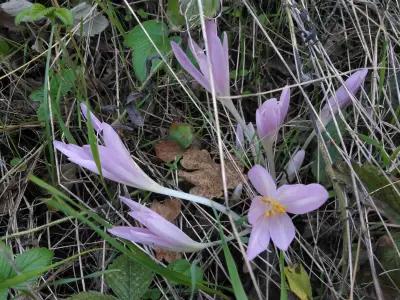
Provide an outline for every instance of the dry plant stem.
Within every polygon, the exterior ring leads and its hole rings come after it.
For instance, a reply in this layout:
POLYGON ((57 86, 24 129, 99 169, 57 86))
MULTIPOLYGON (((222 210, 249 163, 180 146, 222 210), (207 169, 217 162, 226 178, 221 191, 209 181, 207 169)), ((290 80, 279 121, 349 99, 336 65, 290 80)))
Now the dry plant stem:
MULTIPOLYGON (((343 282, 346 282, 347 271, 351 263, 351 258, 349 254, 352 250, 348 248, 351 244, 350 237, 350 228, 348 220, 346 206, 347 208, 347 201, 345 192, 342 185, 341 186, 336 178, 334 171, 332 167, 331 162, 329 155, 327 151, 323 145, 323 140, 321 135, 319 133, 318 137, 319 143, 319 148, 323 158, 325 165, 325 169, 330 179, 338 201, 339 212, 340 216, 340 220, 344 227, 342 234, 343 243, 342 250, 342 259, 341 257, 343 282)), ((340 292, 342 294, 347 292, 343 289, 344 287, 344 283, 340 292)))
POLYGON ((199 196, 167 188, 163 187, 162 188, 161 190, 157 190, 157 193, 162 193, 162 194, 183 199, 208 206, 227 215, 231 216, 234 220, 236 220, 240 219, 240 216, 225 206, 221 204, 204 197, 199 196))
POLYGON ((316 135, 316 134, 315 130, 313 130, 308 137, 304 143, 302 147, 302 150, 306 150, 308 146, 313 139, 316 135))
POLYGON ((355 178, 354 171, 352 171, 351 174, 352 183, 354 191, 354 195, 356 200, 358 211, 360 215, 360 221, 361 233, 365 235, 365 245, 367 249, 368 255, 367 255, 369 262, 375 290, 377 298, 379 300, 385 299, 382 292, 376 270, 374 260, 374 255, 368 228, 366 222, 365 209, 362 207, 360 199, 359 194, 357 183, 355 178))

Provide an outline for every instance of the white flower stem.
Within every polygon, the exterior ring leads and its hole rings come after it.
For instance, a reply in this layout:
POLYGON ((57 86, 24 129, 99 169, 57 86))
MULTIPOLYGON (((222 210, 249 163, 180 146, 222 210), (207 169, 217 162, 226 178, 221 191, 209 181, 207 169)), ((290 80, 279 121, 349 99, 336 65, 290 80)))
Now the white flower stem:
POLYGON ((265 153, 267 157, 268 167, 269 172, 274 180, 276 179, 276 172, 275 167, 273 146, 274 142, 273 141, 268 139, 264 139, 262 142, 264 147, 265 153))
POLYGON ((241 116, 233 103, 231 99, 222 98, 218 98, 218 99, 228 110, 233 116, 237 122, 238 123, 242 126, 243 130, 245 131, 248 129, 244 120, 241 116))
POLYGON ((205 205, 210 207, 227 215, 229 215, 235 220, 241 219, 240 218, 240 216, 225 206, 221 204, 204 197, 194 195, 180 191, 175 190, 163 187, 159 190, 157 190, 157 194, 158 193, 187 200, 191 202, 193 202, 205 205))

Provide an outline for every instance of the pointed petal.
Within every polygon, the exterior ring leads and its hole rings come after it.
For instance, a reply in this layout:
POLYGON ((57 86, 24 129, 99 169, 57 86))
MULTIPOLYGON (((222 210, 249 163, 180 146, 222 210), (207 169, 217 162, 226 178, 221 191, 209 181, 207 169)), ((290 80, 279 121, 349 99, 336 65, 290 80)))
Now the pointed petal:
POLYGON ((91 153, 82 147, 72 144, 68 144, 58 141, 53 141, 53 144, 56 149, 65 155, 69 158, 86 159, 92 159, 91 153))
POLYGON ((193 240, 188 236, 181 230, 176 226, 152 210, 140 204, 129 199, 124 197, 119 198, 130 207, 132 211, 129 215, 148 228, 152 233, 156 235, 164 238, 170 241, 170 243, 180 247, 184 247, 191 248, 199 247, 200 243, 193 240))
POLYGON ((250 181, 259 194, 263 195, 261 196, 266 196, 275 197, 276 191, 276 185, 270 174, 269 174, 267 170, 260 165, 255 165, 249 170, 248 175, 250 181))
POLYGON ((178 249, 172 244, 162 238, 151 233, 148 229, 136 227, 122 226, 115 226, 108 230, 108 232, 114 235, 127 240, 131 241, 131 242, 144 244, 154 248, 154 247, 158 247, 169 250, 176 251, 180 251, 181 248, 178 249))
POLYGON ((281 118, 280 123, 284 123, 283 122, 287 114, 290 102, 290 88, 287 86, 282 90, 279 102, 280 110, 280 116, 281 118))
POLYGON ((250 236, 249 242, 247 250, 247 256, 249 260, 253 260, 256 256, 262 252, 267 249, 268 245, 269 245, 270 237, 268 226, 268 220, 265 218, 261 218, 259 222, 254 225, 253 226, 250 236))
POLYGON ((256 224, 260 217, 263 217, 264 214, 267 209, 266 205, 261 201, 262 197, 258 196, 257 196, 252 199, 251 205, 249 209, 248 216, 249 223, 253 225, 256 224))
POLYGON ((282 205, 284 205, 289 213, 297 214, 301 214, 310 212, 317 209, 326 202, 329 196, 327 191, 322 185, 318 184, 310 184, 306 185, 302 184, 295 184, 291 185, 284 185, 277 189, 277 198, 282 205))
MULTIPOLYGON (((102 127, 102 123, 94 114, 90 112, 90 117, 93 127, 97 132, 101 131, 102 127)), ((88 120, 88 108, 85 103, 82 102, 80 105, 81 111, 85 119, 88 120)))
POLYGON ((292 157, 288 163, 286 170, 288 177, 290 181, 293 180, 293 179, 300 169, 303 163, 305 156, 305 151, 302 149, 301 149, 295 153, 292 157))
POLYGON ((281 124, 281 119, 280 108, 276 99, 274 98, 266 101, 256 110, 256 118, 257 132, 260 139, 269 138, 275 136, 281 124))
POLYGON ((286 251, 293 240, 295 236, 295 228, 293 223, 290 217, 286 214, 281 214, 283 215, 279 215, 272 217, 268 218, 269 230, 270 235, 272 240, 276 247, 282 250, 286 251))
POLYGON ((209 84, 209 80, 208 63, 206 53, 205 55, 204 49, 200 48, 198 44, 190 38, 188 42, 189 47, 199 66, 202 74, 205 78, 208 84, 209 84))
POLYGON ((211 89, 209 84, 205 78, 199 71, 200 70, 196 69, 187 56, 183 51, 175 42, 171 42, 171 46, 175 56, 178 61, 182 67, 184 69, 201 85, 208 91, 212 90, 211 89))
POLYGON ((358 91, 363 83, 367 74, 368 74, 368 69, 361 69, 350 76, 344 83, 335 93, 332 97, 329 98, 324 106, 321 111, 320 116, 322 122, 325 126, 332 118, 332 115, 336 113, 338 110, 343 108, 352 103, 351 97, 355 95, 358 91))
MULTIPOLYGON (((141 188, 154 191, 152 188, 158 186, 135 162, 130 155, 128 150, 123 143, 116 131, 107 123, 103 123, 103 138, 106 148, 107 149, 103 151, 104 155, 104 159, 110 158, 112 160, 110 166, 109 171, 112 172, 113 168, 119 167, 119 169, 122 169, 126 179, 130 186, 141 188)), ((120 171, 115 170, 116 173, 120 171)))
MULTIPOLYGON (((215 89, 218 96, 229 96, 229 66, 224 48, 219 37, 217 33, 217 26, 215 21, 211 20, 206 20, 206 30, 208 49, 209 53, 206 54, 209 55, 211 63, 211 70, 215 84, 215 89)), ((210 70, 206 71, 209 72, 210 70)))

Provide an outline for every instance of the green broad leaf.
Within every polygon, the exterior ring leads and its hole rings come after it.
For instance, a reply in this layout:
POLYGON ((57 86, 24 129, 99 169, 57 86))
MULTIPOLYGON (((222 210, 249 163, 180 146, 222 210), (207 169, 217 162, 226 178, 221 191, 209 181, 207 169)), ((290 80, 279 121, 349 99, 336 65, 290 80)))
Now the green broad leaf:
POLYGON ((10 247, 4 243, 0 242, 0 282, 13 276, 16 274, 13 268, 13 261, 14 263, 13 253, 10 247))
POLYGON ((191 125, 184 123, 173 123, 169 129, 169 138, 177 143, 184 149, 188 148, 192 143, 194 137, 192 127, 191 125))
POLYGON ((177 272, 185 275, 189 277, 195 282, 201 282, 203 279, 203 272, 201 268, 195 264, 191 264, 188 260, 182 259, 180 259, 173 262, 168 265, 168 268, 177 272))
POLYGON ((111 274, 105 274, 105 278, 107 285, 111 288, 118 298, 120 300, 140 300, 148 289, 154 277, 154 273, 149 269, 139 264, 134 262, 125 255, 122 255, 118 257, 109 265, 108 270, 119 270, 119 272, 115 272, 111 274))
POLYGON ((152 289, 147 290, 147 292, 143 295, 142 299, 145 300, 158 300, 162 298, 162 294, 161 294, 160 290, 154 288, 152 289))
MULTIPOLYGON (((56 98, 61 98, 67 95, 67 93, 73 90, 75 86, 75 82, 77 77, 74 69, 68 68, 64 68, 59 73, 50 73, 50 92, 49 94, 51 99, 55 104, 58 99, 56 98)), ((47 122, 50 118, 49 111, 44 98, 44 86, 38 89, 31 93, 30 98, 33 101, 40 103, 38 110, 37 109, 38 120, 42 122, 47 122)))
POLYGON ((21 273, 25 273, 51 265, 54 254, 53 252, 46 248, 33 248, 15 256, 15 263, 16 269, 21 273))
POLYGON ((105 295, 98 292, 90 291, 88 292, 84 292, 77 294, 74 295, 68 298, 68 300, 117 300, 116 298, 110 295, 105 295))
POLYGON ((0 292, 0 300, 7 300, 8 298, 8 289, 1 289, 0 292))
POLYGON ((301 264, 296 264, 289 267, 284 267, 284 272, 287 279, 289 285, 289 289, 301 300, 312 300, 312 289, 309 276, 301 264))
POLYGON ((176 30, 182 27, 185 23, 185 19, 180 12, 180 9, 179 0, 168 0, 167 9, 167 15, 170 27, 173 29, 171 30, 176 30))
POLYGON ((0 37, 0 58, 1 58, 8 55, 11 51, 11 47, 6 40, 0 37))
POLYGON ((384 174, 380 169, 373 165, 368 163, 361 165, 354 163, 352 165, 354 170, 373 199, 376 206, 381 210, 383 214, 393 222, 400 224, 400 185, 397 179, 392 180, 389 176, 384 174))
POLYGON ((59 19, 65 26, 72 26, 74 21, 73 15, 72 15, 71 11, 65 8, 55 8, 53 12, 54 17, 59 19))
POLYGON ((36 3, 31 6, 23 10, 16 15, 15 19, 15 23, 18 25, 22 22, 34 22, 43 18, 44 18, 46 13, 48 13, 48 10, 44 5, 36 3))
POLYGON ((158 22, 155 20, 150 20, 142 23, 145 31, 147 32, 148 36, 146 34, 142 29, 140 25, 135 26, 132 30, 127 33, 124 39, 125 45, 133 50, 132 59, 134 72, 137 78, 142 82, 146 80, 148 76, 158 70, 162 64, 162 60, 157 51, 148 37, 152 40, 154 44, 159 50, 163 56, 166 56, 171 50, 170 42, 177 39, 173 37, 168 37, 168 28, 166 24, 162 22, 158 22))

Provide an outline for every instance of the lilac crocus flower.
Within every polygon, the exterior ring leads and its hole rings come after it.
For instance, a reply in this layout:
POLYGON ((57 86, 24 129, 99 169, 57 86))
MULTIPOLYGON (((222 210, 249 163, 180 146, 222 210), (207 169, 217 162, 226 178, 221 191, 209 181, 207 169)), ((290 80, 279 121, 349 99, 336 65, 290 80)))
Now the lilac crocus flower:
POLYGON ((292 156, 287 165, 286 170, 289 181, 292 181, 300 169, 301 165, 302 166, 305 156, 305 151, 302 149, 300 149, 292 156))
MULTIPOLYGON (((122 141, 114 129, 109 124, 99 121, 91 112, 90 117, 93 127, 103 142, 103 145, 97 145, 98 149, 101 166, 101 173, 106 178, 123 184, 150 191, 158 191, 162 187, 153 180, 137 165, 124 145, 122 141)), ((72 144, 68 144, 58 141, 54 141, 54 147, 68 157, 70 161, 83 167, 97 174, 100 173, 97 167, 91 151, 90 145, 79 146, 72 144)), ((87 118, 88 111, 86 106, 82 103, 81 110, 85 118, 87 118)))
MULTIPOLYGON (((209 199, 168 188, 161 186, 148 176, 136 163, 132 158, 128 150, 125 146, 115 130, 108 124, 97 119, 97 117, 90 113, 90 119, 100 141, 102 141, 102 145, 97 145, 101 167, 101 173, 103 177, 116 182, 133 187, 153 192, 183 199, 211 207, 225 214, 230 214, 235 220, 240 218, 236 213, 232 212, 225 206, 209 199)), ((79 146, 58 141, 53 141, 54 147, 68 157, 70 161, 99 175, 100 173, 91 151, 90 145, 79 146)), ((87 120, 88 114, 88 110, 86 106, 82 104, 80 109, 87 120)))
POLYGON ((279 101, 275 98, 270 99, 266 101, 257 109, 256 114, 256 118, 257 132, 260 139, 264 144, 273 142, 276 139, 279 129, 283 122, 287 114, 289 106, 290 100, 290 87, 285 87, 282 91, 279 101))
POLYGON ((319 208, 328 198, 328 193, 324 187, 319 184, 310 184, 306 185, 302 184, 283 185, 277 189, 276 184, 266 169, 259 165, 255 165, 248 173, 249 180, 261 196, 257 196, 253 198, 248 215, 249 224, 253 225, 247 250, 247 254, 249 261, 268 248, 270 238, 278 249, 287 250, 295 235, 295 228, 291 219, 287 213, 298 214, 308 213, 319 208))
POLYGON ((116 226, 108 230, 112 234, 135 243, 139 243, 153 247, 158 247, 167 250, 179 252, 191 252, 198 251, 212 245, 212 243, 200 243, 193 240, 188 236, 179 228, 152 210, 130 199, 124 197, 120 197, 121 201, 128 205, 131 210, 129 214, 130 216, 146 227, 116 226))
POLYGON ((368 69, 361 69, 350 76, 344 83, 335 93, 332 97, 329 98, 323 108, 322 108, 319 116, 323 125, 325 125, 331 120, 333 115, 337 113, 339 109, 342 109, 352 103, 352 99, 359 90, 363 83, 368 73, 368 69))
POLYGON ((215 21, 211 20, 206 20, 205 24, 206 28, 206 34, 208 53, 201 49, 199 45, 191 39, 189 39, 189 47, 194 57, 198 64, 199 70, 195 67, 179 45, 174 42, 171 42, 172 49, 176 58, 182 67, 201 85, 209 92, 211 93, 211 86, 210 69, 214 80, 215 91, 217 96, 230 96, 229 75, 229 66, 228 43, 226 32, 224 33, 222 43, 218 36, 217 31, 217 25, 215 21), (211 66, 208 65, 208 60, 207 55, 211 63, 211 66))

